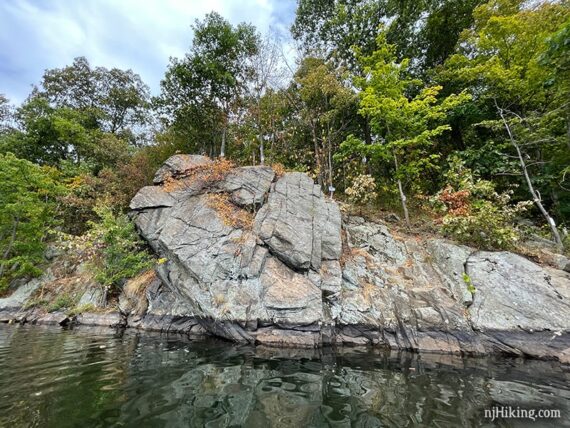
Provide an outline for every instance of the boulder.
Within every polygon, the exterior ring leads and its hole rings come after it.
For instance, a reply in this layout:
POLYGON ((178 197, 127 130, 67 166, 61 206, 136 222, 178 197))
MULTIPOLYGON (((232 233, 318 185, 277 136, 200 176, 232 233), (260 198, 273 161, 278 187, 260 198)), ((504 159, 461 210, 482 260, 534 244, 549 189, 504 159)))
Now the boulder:
POLYGON ((195 337, 209 334, 235 341, 282 347, 357 346, 378 346, 422 352, 475 355, 496 352, 570 362, 570 273, 566 272, 568 260, 553 253, 540 264, 509 252, 484 252, 433 237, 426 238, 393 233, 384 223, 353 216, 342 219, 339 208, 307 175, 296 172, 278 176, 266 166, 223 168, 203 156, 177 155, 169 159, 157 174, 156 185, 142 188, 131 202, 131 218, 160 260, 156 268, 127 281, 119 298, 119 312, 78 315, 74 320, 59 311, 48 315, 39 307, 27 304, 41 283, 81 284, 81 304, 96 304, 102 300, 101 290, 84 270, 87 260, 74 267, 75 277, 56 278, 49 268, 42 278, 30 281, 0 301, 0 321, 63 324, 70 323, 129 327, 148 330, 182 333, 195 337))
POLYGON ((161 184, 170 179, 173 179, 188 174, 199 167, 203 167, 211 163, 211 159, 205 156, 197 155, 179 154, 170 157, 161 167, 156 173, 153 182, 156 184, 161 184))
POLYGON ((320 189, 307 175, 300 173, 287 173, 278 180, 269 195, 268 200, 256 216, 255 231, 272 252, 285 263, 294 269, 305 270, 312 268, 318 270, 323 259, 328 260, 339 260, 341 251, 340 224, 340 211, 336 203, 325 200, 320 189))
POLYGON ((477 252, 467 260, 467 272, 476 290, 473 305, 468 309, 474 329, 480 331, 505 331, 522 330, 527 332, 542 331, 562 332, 570 330, 570 302, 567 297, 570 290, 570 281, 565 281, 557 286, 553 284, 551 276, 545 269, 521 256, 506 252, 477 252))
POLYGON ((270 167, 258 166, 250 166, 246 167, 236 168, 229 173, 219 186, 220 191, 230 193, 232 202, 239 206, 246 206, 259 205, 263 204, 265 198, 275 177, 275 173, 270 167))

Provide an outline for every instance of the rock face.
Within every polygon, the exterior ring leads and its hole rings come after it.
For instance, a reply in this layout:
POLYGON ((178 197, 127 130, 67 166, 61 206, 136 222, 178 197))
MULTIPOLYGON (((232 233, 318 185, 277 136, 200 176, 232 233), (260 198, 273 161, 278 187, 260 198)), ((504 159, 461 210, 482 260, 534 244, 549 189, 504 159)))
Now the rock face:
POLYGON ((156 185, 143 188, 131 202, 132 216, 140 232, 160 257, 167 259, 158 271, 163 287, 185 305, 186 311, 208 333, 234 340, 278 346, 320 346, 326 344, 366 345, 385 345, 396 349, 477 354, 495 351, 570 361, 570 275, 560 270, 540 266, 520 256, 505 252, 481 252, 440 239, 396 238, 385 225, 354 217, 342 221, 338 205, 326 197, 307 175, 289 172, 278 178, 270 168, 258 166, 232 169, 210 183, 191 173, 193 168, 216 168, 208 158, 179 154, 167 161, 157 174, 156 185), (168 181, 180 181, 178 186, 163 185, 168 181), (472 295, 468 282, 477 289, 472 295))
POLYGON ((50 271, 16 290, 11 296, 0 300, 0 322, 19 322, 121 326, 194 335, 210 334, 236 341, 278 346, 315 347, 326 345, 372 345, 427 352, 474 354, 497 352, 570 362, 570 273, 564 270, 567 261, 552 258, 551 267, 539 265, 509 252, 484 252, 436 238, 420 238, 393 234, 385 224, 367 221, 359 217, 342 218, 337 204, 325 196, 308 176, 296 172, 277 176, 271 168, 260 166, 232 168, 222 161, 213 161, 203 156, 177 155, 169 159, 157 173, 154 186, 143 187, 131 202, 131 215, 139 231, 161 259, 157 268, 128 281, 119 300, 119 312, 101 308, 99 312, 74 316, 62 312, 44 313, 28 304, 42 284, 87 284, 77 296, 82 306, 103 306, 102 288, 85 281, 78 266, 74 278, 59 278, 50 271))

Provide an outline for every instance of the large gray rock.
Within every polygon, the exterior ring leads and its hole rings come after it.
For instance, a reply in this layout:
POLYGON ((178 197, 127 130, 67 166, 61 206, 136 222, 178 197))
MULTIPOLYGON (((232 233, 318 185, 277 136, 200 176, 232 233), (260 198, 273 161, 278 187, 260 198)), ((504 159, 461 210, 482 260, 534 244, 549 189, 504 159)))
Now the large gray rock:
POLYGON ((166 161, 156 173, 153 182, 156 184, 160 184, 169 179, 177 178, 190 173, 200 167, 204 167, 212 163, 211 159, 205 156, 197 155, 179 154, 171 157, 166 161))
MULTIPOLYGON (((233 169, 220 182, 210 183, 199 192, 175 184, 145 188, 132 200, 132 216, 140 232, 165 262, 158 270, 163 285, 186 304, 186 311, 201 321, 202 326, 211 333, 235 340, 254 341, 259 326, 316 331, 324 317, 321 285, 330 292, 340 291, 341 219, 338 206, 324 197, 317 186, 305 174, 295 173, 287 174, 272 185, 275 174, 269 167, 245 167, 233 169), (255 225, 251 230, 233 219, 249 217, 255 225), (262 205, 255 218, 245 209, 262 205), (227 194, 227 199, 215 197, 207 192, 227 194), (278 211, 281 204, 286 206, 284 213, 278 211)), ((144 318, 153 315, 153 304, 150 299, 147 314, 135 322, 144 324, 144 318)), ((173 162, 169 162, 168 170, 172 169, 173 162)))
POLYGON ((294 269, 306 270, 310 268, 319 269, 323 259, 328 260, 339 260, 341 251, 340 224, 340 212, 336 204, 325 200, 320 189, 307 175, 300 173, 288 173, 278 180, 269 196, 268 201, 261 209, 256 217, 255 229, 259 236, 272 252, 283 261, 294 269))
POLYGON ((22 307, 32 295, 43 283, 51 281, 54 279, 53 273, 48 269, 41 277, 35 278, 20 286, 10 295, 4 298, 0 298, 0 310, 16 309, 22 307))
POLYGON ((249 166, 247 167, 236 168, 229 173, 219 186, 221 191, 230 193, 232 202, 239 206, 262 205, 265 198, 275 177, 275 173, 270 167, 258 166, 249 166))
MULTIPOLYGON (((262 343, 273 346, 376 345, 430 352, 481 354, 495 352, 570 360, 570 276, 562 270, 541 266, 510 253, 484 253, 440 239, 394 236, 384 223, 367 221, 360 217, 348 217, 343 226, 338 205, 324 196, 318 186, 304 173, 287 173, 275 181, 275 174, 267 167, 235 168, 215 183, 189 183, 186 165, 178 158, 168 162, 161 174, 169 177, 167 185, 144 188, 132 203, 134 221, 142 235, 166 262, 159 267, 160 285, 154 293, 147 294, 147 312, 138 320, 128 318, 135 326, 168 324, 176 312, 186 332, 206 332, 233 340, 262 343), (467 288, 470 281, 477 289, 473 296, 467 288), (251 222, 235 220, 254 217, 251 222), (212 197, 211 192, 227 195, 212 197)), ((199 168, 207 173, 208 161, 199 168)))
POLYGON ((474 328, 481 331, 490 330, 521 330, 530 332, 548 330, 553 332, 570 331, 570 302, 566 296, 570 290, 570 280, 558 285, 560 289, 553 284, 551 276, 544 268, 520 256, 506 252, 478 252, 467 260, 467 272, 477 290, 473 304, 469 311, 474 328))

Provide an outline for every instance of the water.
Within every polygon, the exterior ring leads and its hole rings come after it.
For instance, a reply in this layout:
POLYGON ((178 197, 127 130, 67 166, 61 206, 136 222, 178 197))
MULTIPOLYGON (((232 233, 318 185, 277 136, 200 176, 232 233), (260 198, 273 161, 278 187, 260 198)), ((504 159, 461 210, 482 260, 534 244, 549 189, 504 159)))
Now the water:
POLYGON ((229 426, 275 427, 336 426, 340 427, 413 426, 454 427, 467 426, 570 426, 570 371, 553 362, 498 358, 462 358, 437 355, 391 354, 383 351, 283 350, 235 345, 215 340, 194 342, 182 338, 129 331, 121 334, 105 329, 64 329, 0 325, 0 426, 82 427, 97 426, 167 427, 192 426, 224 427, 229 426), (484 410, 494 405, 560 409, 563 418, 554 420, 503 420, 492 422, 484 417, 484 410))

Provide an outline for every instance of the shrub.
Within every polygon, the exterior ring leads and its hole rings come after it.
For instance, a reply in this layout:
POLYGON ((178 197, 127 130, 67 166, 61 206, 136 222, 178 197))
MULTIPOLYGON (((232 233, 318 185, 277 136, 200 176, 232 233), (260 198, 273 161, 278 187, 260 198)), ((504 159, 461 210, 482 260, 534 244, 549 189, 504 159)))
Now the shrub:
POLYGON ((348 196, 348 200, 352 203, 357 204, 366 204, 372 201, 377 198, 376 188, 376 184, 374 178, 370 175, 366 174, 362 174, 357 176, 353 181, 352 185, 345 190, 345 194, 348 196))
POLYGON ((472 173, 459 158, 453 157, 450 162, 450 169, 446 176, 448 182, 447 186, 435 195, 432 202, 443 215, 439 221, 444 234, 464 243, 473 245, 485 249, 512 249, 520 238, 520 232, 514 225, 514 219, 528 208, 533 202, 527 201, 511 204, 512 191, 497 194, 493 182, 474 178, 472 173))
POLYGON ((52 168, 38 166, 26 160, 20 159, 9 153, 5 155, 0 154, 0 293, 6 289, 12 280, 16 278, 38 276, 41 272, 39 267, 43 261, 43 257, 49 232, 55 226, 56 198, 63 190, 56 180, 56 171, 52 168))
POLYGON ((125 214, 115 215, 110 207, 106 205, 98 205, 94 210, 101 219, 98 223, 90 222, 91 228, 90 232, 92 241, 99 251, 99 260, 94 266, 97 281, 106 286, 120 286, 123 280, 134 276, 153 265, 152 258, 145 249, 143 242, 136 232, 133 225, 125 214))
POLYGON ((75 302, 73 298, 68 294, 61 294, 47 307, 47 311, 50 312, 54 312, 60 309, 66 308, 70 308, 74 306, 75 306, 75 302))

